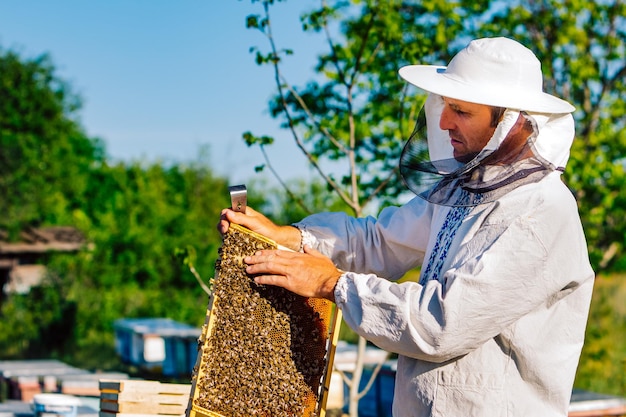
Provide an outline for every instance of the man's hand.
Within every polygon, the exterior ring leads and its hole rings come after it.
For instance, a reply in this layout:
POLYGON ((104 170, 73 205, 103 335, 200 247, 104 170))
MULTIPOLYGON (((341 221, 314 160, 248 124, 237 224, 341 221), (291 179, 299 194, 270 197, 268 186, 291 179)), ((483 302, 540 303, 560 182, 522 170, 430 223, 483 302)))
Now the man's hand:
POLYGON ((292 226, 281 226, 277 225, 265 216, 248 206, 246 209, 245 214, 240 212, 236 212, 228 208, 222 210, 219 222, 217 226, 218 231, 222 234, 227 233, 230 223, 239 224, 253 231, 273 240, 279 244, 288 248, 299 251, 301 243, 301 235, 299 230, 292 226))
POLYGON ((259 284, 276 285, 305 297, 325 298, 334 302, 334 288, 342 273, 332 262, 329 258, 309 246, 304 246, 304 253, 279 250, 267 250, 259 251, 255 255, 246 257, 243 261, 248 264, 246 271, 252 275, 256 275, 255 282, 259 284))

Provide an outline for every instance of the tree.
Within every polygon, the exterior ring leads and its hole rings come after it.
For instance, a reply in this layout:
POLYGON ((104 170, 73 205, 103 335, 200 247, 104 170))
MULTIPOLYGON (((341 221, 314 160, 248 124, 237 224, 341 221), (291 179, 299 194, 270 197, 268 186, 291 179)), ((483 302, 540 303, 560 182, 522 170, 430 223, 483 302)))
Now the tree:
MULTIPOLYGON (((597 2, 574 0, 521 0, 513 2, 487 1, 382 1, 368 0, 320 1, 320 7, 301 16, 304 31, 322 32, 328 44, 328 53, 320 55, 311 81, 301 88, 293 85, 283 77, 282 62, 296 53, 290 49, 278 49, 269 13, 274 0, 263 0, 263 13, 247 16, 247 27, 259 30, 267 38, 269 49, 253 48, 257 64, 273 66, 277 94, 269 104, 272 116, 279 119, 322 180, 338 195, 355 216, 361 216, 366 206, 374 202, 380 206, 397 202, 403 191, 396 169, 401 147, 408 135, 425 97, 398 79, 397 69, 406 64, 444 64, 472 38, 487 36, 509 36, 532 48, 544 65, 544 91, 564 97, 576 106, 577 137, 565 178, 576 194, 587 234, 592 262, 597 269, 609 268, 622 269, 626 266, 626 255, 622 255, 626 228, 623 212, 624 158, 626 141, 624 96, 626 8, 622 0, 597 2), (340 162, 345 169, 338 175, 325 169, 324 161, 340 162)), ((273 167, 264 149, 275 141, 270 137, 246 132, 243 137, 247 144, 260 146, 268 166, 273 167)), ((359 374, 357 370, 351 388, 351 415, 355 415, 359 374)), ((284 183, 288 194, 295 195, 284 183)))
POLYGON ((99 140, 87 137, 80 126, 74 118, 81 105, 80 99, 73 94, 69 86, 55 75, 55 68, 47 55, 26 61, 13 52, 0 51, 0 149, 0 211, 4 214, 0 220, 0 228, 9 228, 12 238, 26 225, 53 224, 68 221, 68 214, 78 207, 87 184, 87 173, 91 167, 101 162, 103 158, 103 146, 99 140))

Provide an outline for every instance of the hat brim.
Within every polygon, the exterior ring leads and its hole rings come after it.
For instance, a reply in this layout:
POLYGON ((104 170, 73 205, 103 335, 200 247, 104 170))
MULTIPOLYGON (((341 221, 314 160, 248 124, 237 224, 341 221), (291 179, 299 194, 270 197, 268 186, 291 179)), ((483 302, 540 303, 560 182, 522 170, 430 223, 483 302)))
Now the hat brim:
POLYGON ((403 79, 421 89, 442 96, 469 102, 518 110, 542 113, 572 113, 576 108, 566 101, 546 93, 518 90, 509 86, 500 86, 495 83, 481 86, 467 84, 446 74, 446 66, 419 65, 411 65, 400 68, 399 74, 403 79))

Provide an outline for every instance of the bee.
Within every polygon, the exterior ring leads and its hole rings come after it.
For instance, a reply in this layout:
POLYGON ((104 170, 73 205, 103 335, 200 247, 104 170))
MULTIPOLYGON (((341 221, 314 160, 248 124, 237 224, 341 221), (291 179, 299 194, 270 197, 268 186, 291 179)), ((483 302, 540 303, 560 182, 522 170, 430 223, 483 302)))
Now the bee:
POLYGON ((214 296, 216 301, 208 314, 214 315, 211 329, 203 328, 204 340, 198 342, 201 359, 197 371, 193 376, 197 393, 194 397, 193 405, 226 416, 280 416, 317 417, 317 413, 303 400, 313 398, 316 402, 319 384, 325 370, 326 338, 322 331, 323 321, 318 311, 304 298, 278 287, 256 285, 251 277, 245 272, 244 257, 261 249, 273 248, 272 244, 232 227, 224 236, 223 244, 219 249, 215 269, 214 296))

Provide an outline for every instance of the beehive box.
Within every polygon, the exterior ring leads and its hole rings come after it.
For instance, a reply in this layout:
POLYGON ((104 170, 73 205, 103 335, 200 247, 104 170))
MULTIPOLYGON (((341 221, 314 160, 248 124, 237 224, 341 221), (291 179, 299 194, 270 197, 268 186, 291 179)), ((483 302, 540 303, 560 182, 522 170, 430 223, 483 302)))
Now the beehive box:
POLYGON ((20 399, 23 401, 31 401, 34 395, 43 392, 52 392, 56 391, 57 378, 67 375, 87 374, 88 371, 77 368, 56 360, 9 360, 7 361, 0 361, 0 401, 7 399, 20 399))
POLYGON ((185 384, 162 383, 158 381, 132 380, 104 380, 99 381, 100 391, 100 417, 117 417, 184 416, 186 411, 191 390, 191 385, 185 384))
POLYGON ((167 377, 181 377, 190 375, 197 358, 197 341, 200 334, 200 329, 168 318, 124 318, 114 321, 115 339, 115 345, 116 351, 124 363, 132 364, 150 372, 158 372, 167 377))
POLYGON ((244 257, 262 249, 277 249, 277 243, 233 223, 225 235, 216 266, 216 275, 205 324, 199 342, 198 360, 192 379, 192 389, 187 417, 213 417, 240 416, 321 417, 325 415, 325 405, 340 321, 339 310, 328 300, 302 297, 279 287, 257 285, 245 271, 244 257))

